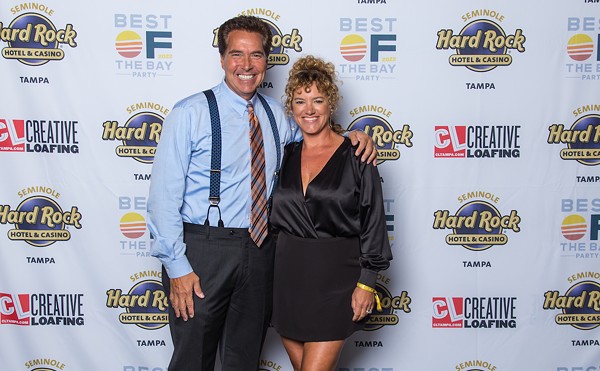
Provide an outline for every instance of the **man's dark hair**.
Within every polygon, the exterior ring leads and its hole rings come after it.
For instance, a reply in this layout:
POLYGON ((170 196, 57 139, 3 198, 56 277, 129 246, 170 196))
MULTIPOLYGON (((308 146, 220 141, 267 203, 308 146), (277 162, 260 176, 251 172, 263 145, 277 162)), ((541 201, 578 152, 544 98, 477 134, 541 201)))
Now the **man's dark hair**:
POLYGON ((222 57, 227 49, 227 40, 230 32, 237 30, 240 30, 259 33, 262 37, 262 45, 266 56, 269 56, 272 40, 272 34, 268 25, 258 17, 250 16, 245 16, 241 15, 230 19, 223 23, 218 30, 218 46, 219 52, 222 57))

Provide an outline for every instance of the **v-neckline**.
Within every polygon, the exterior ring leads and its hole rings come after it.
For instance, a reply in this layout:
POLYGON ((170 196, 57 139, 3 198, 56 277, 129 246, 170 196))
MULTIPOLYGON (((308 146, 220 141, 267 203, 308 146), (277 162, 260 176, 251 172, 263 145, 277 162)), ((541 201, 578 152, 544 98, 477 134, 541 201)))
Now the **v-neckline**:
POLYGON ((308 183, 305 189, 302 177, 302 144, 300 148, 299 165, 299 175, 300 189, 302 193, 304 199, 306 202, 306 198, 308 190, 311 185, 323 172, 329 165, 334 157, 335 157, 342 147, 346 141, 346 138, 343 138, 342 142, 338 146, 320 170, 308 183))

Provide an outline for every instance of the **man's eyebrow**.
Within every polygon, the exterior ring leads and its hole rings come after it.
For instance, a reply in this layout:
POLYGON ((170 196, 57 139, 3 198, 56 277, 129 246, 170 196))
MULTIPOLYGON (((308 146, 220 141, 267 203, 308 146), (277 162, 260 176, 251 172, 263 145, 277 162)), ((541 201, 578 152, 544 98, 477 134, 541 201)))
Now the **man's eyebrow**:
MULTIPOLYGON (((250 54, 258 54, 265 55, 265 52, 262 50, 257 50, 247 53, 250 54)), ((228 54, 235 53, 243 53, 243 51, 241 50, 236 49, 232 49, 227 52, 228 54)))

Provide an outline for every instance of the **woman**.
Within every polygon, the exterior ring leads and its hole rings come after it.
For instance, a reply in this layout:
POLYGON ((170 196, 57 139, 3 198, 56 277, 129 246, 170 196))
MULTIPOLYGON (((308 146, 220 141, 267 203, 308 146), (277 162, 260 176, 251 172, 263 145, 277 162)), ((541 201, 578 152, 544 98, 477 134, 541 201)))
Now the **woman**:
POLYGON ((375 304, 376 295, 375 286, 377 273, 388 267, 391 254, 386 228, 380 177, 375 166, 363 163, 353 155, 354 150, 349 140, 341 135, 343 129, 332 121, 332 116, 340 98, 333 65, 310 55, 298 60, 290 71, 286 91, 286 108, 294 117, 303 135, 303 141, 286 146, 279 183, 274 195, 271 223, 279 232, 275 262, 273 325, 280 335, 295 370, 334 370, 345 340, 354 332, 363 328, 375 304))

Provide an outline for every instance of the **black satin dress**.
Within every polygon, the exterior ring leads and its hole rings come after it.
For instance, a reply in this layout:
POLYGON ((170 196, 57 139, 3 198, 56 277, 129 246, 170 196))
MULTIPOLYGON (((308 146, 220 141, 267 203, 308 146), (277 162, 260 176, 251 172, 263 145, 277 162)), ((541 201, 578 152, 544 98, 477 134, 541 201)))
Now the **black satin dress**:
POLYGON ((387 268, 392 257, 386 227, 380 178, 376 166, 363 164, 354 154, 355 150, 346 137, 321 171, 310 183, 303 195, 301 176, 301 162, 302 142, 286 145, 279 182, 274 192, 271 219, 272 226, 279 231, 275 257, 273 325, 280 335, 299 341, 328 341, 345 339, 354 332, 364 328, 366 320, 356 323, 352 321, 353 313, 351 305, 352 294, 358 282, 375 288, 377 272, 387 268))

